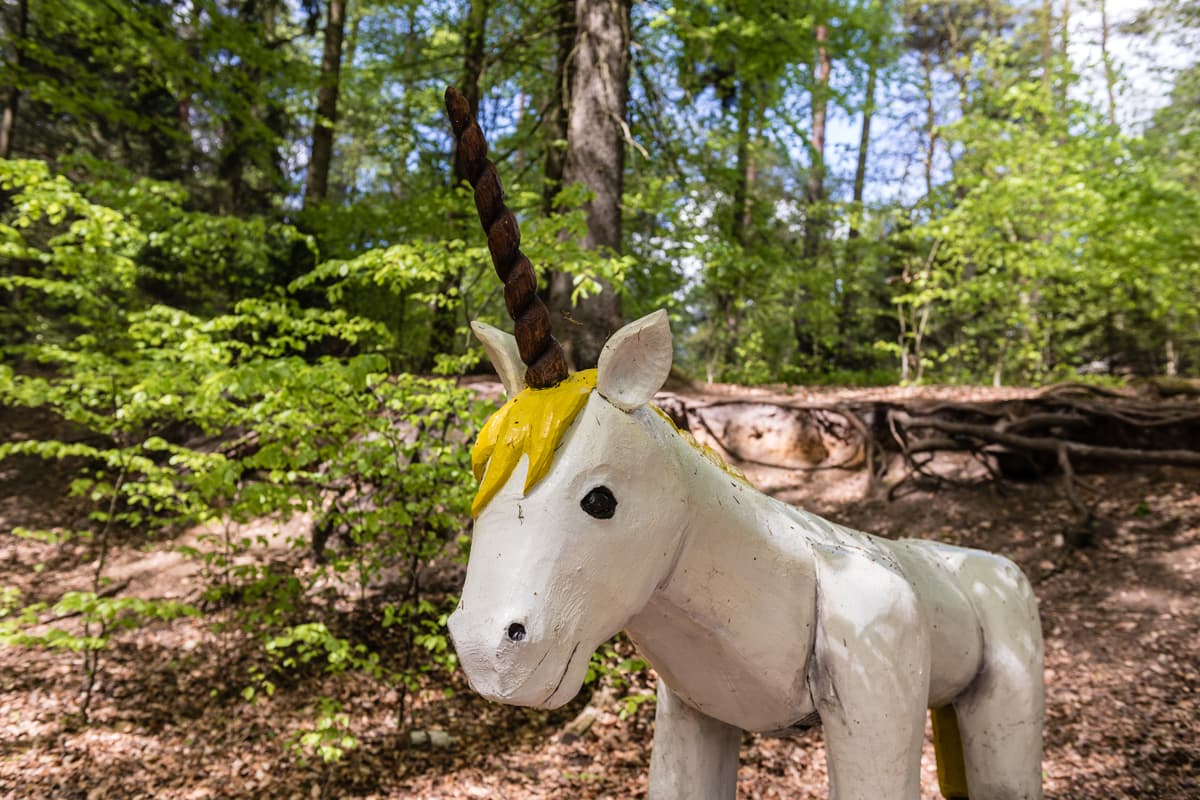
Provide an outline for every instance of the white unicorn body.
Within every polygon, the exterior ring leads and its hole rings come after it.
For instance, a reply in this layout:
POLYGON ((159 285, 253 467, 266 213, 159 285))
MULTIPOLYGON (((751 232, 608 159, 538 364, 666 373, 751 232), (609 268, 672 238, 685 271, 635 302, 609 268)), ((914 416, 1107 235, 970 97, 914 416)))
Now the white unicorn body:
MULTIPOLYGON (((765 496, 697 448, 648 402, 667 376, 673 354, 665 314, 658 312, 615 333, 600 360, 593 391, 580 387, 572 421, 549 420, 565 427, 549 456, 507 453, 509 474, 485 474, 493 492, 480 503, 463 597, 449 624, 456 650, 473 688, 496 702, 558 708, 578 693, 594 648, 624 629, 660 675, 649 797, 655 800, 734 799, 741 730, 776 733, 822 724, 825 732, 832 797, 842 800, 913 800, 918 797, 925 709, 944 709, 934 722, 952 728, 938 747, 944 795, 979 800, 1031 800, 1041 797, 1042 641, 1035 601, 1025 577, 1010 561, 984 552, 916 540, 888 541, 841 527, 765 496)), ((525 390, 513 338, 487 326, 475 326, 513 399, 509 427, 531 424, 529 394, 565 389, 525 390)), ((487 470, 499 467, 503 449, 518 439, 510 430, 488 430, 487 470)))

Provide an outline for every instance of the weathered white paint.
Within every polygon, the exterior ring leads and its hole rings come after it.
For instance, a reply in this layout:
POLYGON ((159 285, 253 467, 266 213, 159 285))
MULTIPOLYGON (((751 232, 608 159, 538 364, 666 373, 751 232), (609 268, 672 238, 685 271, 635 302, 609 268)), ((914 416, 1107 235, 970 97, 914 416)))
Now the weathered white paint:
MULTIPOLYGON (((615 333, 601 358, 596 388, 563 439, 548 475, 525 493, 526 458, 479 515, 462 599, 449 625, 462 666, 475 690, 498 702, 548 708, 560 707, 578 693, 593 649, 624 628, 661 676, 649 797, 730 800, 736 790, 737 731, 786 732, 820 721, 825 730, 832 796, 844 800, 911 800, 919 796, 919 764, 926 708, 953 704, 958 716, 972 800, 1041 798, 1042 640, 1034 596, 1019 569, 1006 559, 979 551, 911 539, 892 542, 841 527, 765 496, 705 457, 648 404, 670 367, 671 342, 665 314, 658 312, 615 333), (602 485, 618 500, 613 517, 599 520, 582 511, 581 498, 602 485)), ((513 338, 491 328, 484 341, 509 391, 523 385, 513 338)))

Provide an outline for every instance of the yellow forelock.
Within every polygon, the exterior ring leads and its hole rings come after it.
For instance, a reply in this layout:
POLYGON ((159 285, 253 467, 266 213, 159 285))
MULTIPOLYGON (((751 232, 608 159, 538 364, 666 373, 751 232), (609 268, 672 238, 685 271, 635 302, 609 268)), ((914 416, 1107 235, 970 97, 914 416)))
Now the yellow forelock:
POLYGON ((486 423, 480 433, 471 453, 472 466, 476 479, 481 481, 471 508, 472 517, 476 517, 512 475, 522 455, 529 456, 529 466, 524 488, 526 493, 548 473, 554 453, 564 434, 583 407, 597 383, 597 371, 593 369, 574 373, 554 387, 543 389, 526 388, 505 403, 486 423))

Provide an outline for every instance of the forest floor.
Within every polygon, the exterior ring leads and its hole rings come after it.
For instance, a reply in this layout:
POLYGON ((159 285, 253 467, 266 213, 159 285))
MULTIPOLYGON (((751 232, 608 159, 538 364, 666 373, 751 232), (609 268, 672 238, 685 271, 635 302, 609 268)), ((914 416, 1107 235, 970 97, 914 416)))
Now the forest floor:
MULTIPOLYGON (((217 628, 212 616, 149 625, 117 635, 105 654, 86 726, 78 716, 82 678, 78 652, 0 648, 0 798, 415 798, 643 798, 654 722, 651 702, 621 720, 616 700, 603 699, 596 722, 579 738, 563 729, 588 704, 585 696, 552 713, 489 705, 471 692, 461 675, 432 679, 411 699, 398 726, 397 694, 364 677, 304 673, 256 703, 241 699, 257 645, 233 627, 217 628), (335 764, 304 758, 288 743, 313 715, 313 699, 321 694, 339 698, 359 744, 335 764)), ((864 496, 865 477, 855 472, 748 471, 752 480, 770 492, 845 525, 891 537, 925 537, 1002 552, 1018 562, 1035 583, 1046 639, 1045 793, 1052 798, 1200 798, 1200 471, 1177 468, 1130 468, 1088 475, 1101 520, 1088 547, 1071 547, 1076 518, 1053 482, 982 484, 914 492, 896 501, 864 496)), ((65 497, 69 476, 37 460, 11 459, 0 464, 0 586, 17 586, 31 596, 82 586, 89 555, 86 547, 43 546, 8 535, 10 528, 72 524, 83 510, 65 497)), ((795 740, 745 736, 739 775, 739 798, 824 798, 827 785, 821 731, 815 728, 795 740)), ((194 599, 205 582, 201 567, 177 553, 191 531, 176 540, 120 542, 111 556, 111 575, 129 594, 194 599)), ((921 796, 938 797, 931 748, 926 742, 921 796)), ((0 409, 0 436, 20 436, 25 422, 0 409)), ((917 390, 907 396, 993 396, 986 390, 917 390)), ((651 689, 652 675, 644 673, 610 697, 651 689)), ((457 591, 462 567, 440 569, 447 591, 457 591)))

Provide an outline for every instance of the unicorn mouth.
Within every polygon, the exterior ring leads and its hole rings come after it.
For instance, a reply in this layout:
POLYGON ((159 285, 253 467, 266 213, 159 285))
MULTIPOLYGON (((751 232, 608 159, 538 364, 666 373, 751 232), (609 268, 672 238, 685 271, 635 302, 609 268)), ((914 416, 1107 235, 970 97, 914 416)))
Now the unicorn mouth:
POLYGON ((581 642, 577 641, 572 650, 561 674, 554 688, 548 696, 542 701, 541 706, 546 707, 557 707, 557 704, 552 704, 552 700, 562 687, 562 685, 570 669, 581 642))

